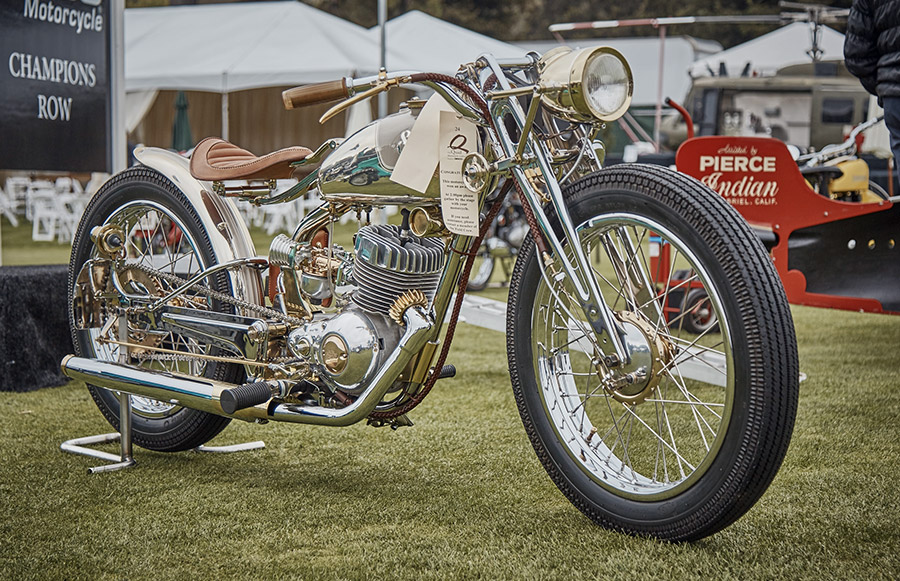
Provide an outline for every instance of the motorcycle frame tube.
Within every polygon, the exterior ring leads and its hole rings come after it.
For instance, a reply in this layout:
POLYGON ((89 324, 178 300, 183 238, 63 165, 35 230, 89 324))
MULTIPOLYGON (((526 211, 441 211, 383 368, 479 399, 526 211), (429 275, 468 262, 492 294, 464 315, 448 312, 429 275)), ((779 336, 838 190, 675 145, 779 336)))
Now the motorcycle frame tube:
MULTIPOLYGON (((210 183, 199 181, 191 175, 188 159, 180 155, 163 149, 150 147, 140 147, 134 150, 135 157, 140 163, 157 171, 171 181, 186 197, 197 212, 212 246, 217 264, 256 256, 256 250, 248 229, 233 201, 214 194, 210 183)), ((264 305, 262 283, 259 274, 252 269, 243 268, 226 272, 235 296, 243 301, 264 305)))
MULTIPOLYGON (((451 251, 448 256, 432 303, 435 314, 435 320, 444 321, 453 296, 457 290, 457 283, 464 265, 466 254, 469 250, 474 237, 456 235, 451 239, 450 246, 451 251)), ((435 337, 440 331, 440 324, 436 327, 435 337)), ((484 203, 482 198, 480 204, 484 203)))
POLYGON ((407 328, 399 343, 369 385, 355 401, 342 408, 280 404, 273 407, 266 403, 227 414, 222 409, 220 400, 223 390, 234 388, 233 384, 175 373, 139 368, 122 363, 69 356, 62 360, 61 369, 66 376, 99 387, 151 398, 218 415, 249 421, 274 421, 333 426, 349 426, 369 416, 413 357, 421 351, 435 325, 433 313, 427 313, 418 306, 405 310, 404 319, 407 328))
MULTIPOLYGON (((562 241, 556 235, 544 210, 540 194, 531 185, 521 165, 513 165, 512 174, 519 184, 543 234, 560 263, 563 270, 572 282, 582 309, 593 330, 598 336, 606 332, 619 362, 626 363, 631 360, 622 340, 622 332, 616 323, 611 310, 604 299, 598 284, 594 277, 588 275, 593 269, 579 244, 571 244, 575 261, 573 265, 565 253, 562 241)), ((561 189, 550 164, 550 157, 544 146, 530 134, 523 133, 521 139, 528 139, 527 148, 534 157, 534 162, 544 177, 551 203, 559 219, 565 239, 576 241, 577 235, 563 198, 561 189)), ((514 142, 505 129, 502 119, 508 112, 521 130, 527 125, 527 115, 515 98, 507 97, 490 102, 490 111, 496 130, 489 132, 495 134, 503 151, 507 157, 514 157, 519 145, 514 142)), ((511 86, 503 73, 501 66, 491 54, 479 57, 495 75, 501 90, 511 90, 511 86)))

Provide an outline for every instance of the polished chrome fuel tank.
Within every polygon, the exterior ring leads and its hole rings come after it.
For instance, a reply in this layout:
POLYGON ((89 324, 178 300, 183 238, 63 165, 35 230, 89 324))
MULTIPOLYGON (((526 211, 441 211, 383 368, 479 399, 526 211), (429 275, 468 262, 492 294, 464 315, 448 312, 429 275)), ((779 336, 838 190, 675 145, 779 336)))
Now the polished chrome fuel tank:
POLYGON ((424 194, 391 181, 390 177, 422 105, 418 104, 413 106, 403 106, 399 112, 373 122, 345 140, 331 153, 321 166, 318 173, 319 191, 324 199, 333 202, 355 203, 420 205, 437 203, 440 197, 440 185, 435 174, 424 194))

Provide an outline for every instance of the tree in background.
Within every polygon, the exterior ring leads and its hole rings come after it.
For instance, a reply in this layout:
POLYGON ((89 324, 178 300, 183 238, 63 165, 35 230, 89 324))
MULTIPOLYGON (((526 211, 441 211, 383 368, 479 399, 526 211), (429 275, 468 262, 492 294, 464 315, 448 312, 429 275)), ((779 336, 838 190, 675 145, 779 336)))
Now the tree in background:
MULTIPOLYGON (((777 0, 683 0, 676 4, 666 0, 637 0, 633 2, 611 2, 599 3, 588 0, 388 0, 388 19, 412 10, 418 10, 475 31, 505 41, 544 40, 553 38, 548 29, 550 24, 564 22, 700 15, 775 14, 782 12, 777 0)), ((680 25, 669 30, 669 34, 686 35, 717 40, 727 48, 771 31, 775 26, 757 24, 699 25, 680 25)), ((304 0, 307 4, 363 26, 370 27, 377 24, 376 2, 347 2, 343 0, 304 0)), ((655 36, 658 32, 648 25, 567 35, 571 39, 598 37, 611 38, 627 36, 655 36)), ((218 3, 236 0, 126 0, 126 7, 136 7, 218 3)), ((820 3, 834 7, 849 8, 852 0, 827 0, 820 3)))

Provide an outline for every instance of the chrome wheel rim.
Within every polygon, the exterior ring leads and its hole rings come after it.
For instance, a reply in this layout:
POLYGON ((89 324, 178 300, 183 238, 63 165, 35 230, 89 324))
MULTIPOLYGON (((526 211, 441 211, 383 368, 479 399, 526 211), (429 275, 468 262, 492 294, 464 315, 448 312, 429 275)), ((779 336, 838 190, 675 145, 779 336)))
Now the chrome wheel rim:
MULTIPOLYGON (((126 204, 115 209, 103 223, 118 225, 125 233, 126 266, 137 265, 146 266, 187 279, 203 270, 205 266, 196 244, 181 220, 163 206, 146 200, 126 204)), ((182 407, 170 403, 132 394, 131 400, 133 413, 148 418, 164 418, 176 414, 182 407)), ((203 375, 206 364, 198 360, 184 361, 176 357, 149 360, 141 365, 148 367, 193 375, 203 375)), ((205 353, 210 349, 191 339, 171 333, 158 338, 158 342, 168 348, 183 352, 187 355, 194 353, 205 353)), ((98 342, 99 329, 89 329, 88 334, 94 358, 113 361, 119 360, 119 346, 98 342)), ((169 290, 168 282, 158 281, 157 291, 169 290)), ((206 307, 195 300, 190 306, 197 308, 206 307)), ((96 247, 92 250, 91 258, 99 258, 96 247)))
POLYGON ((533 363, 544 408, 560 443, 579 469, 596 483, 618 496, 645 501, 667 499, 689 488, 709 469, 720 448, 728 427, 734 392, 733 350, 720 292, 690 246, 683 239, 653 219, 634 213, 613 213, 592 218, 577 227, 579 242, 591 262, 602 292, 620 324, 629 331, 629 344, 648 347, 643 355, 645 376, 635 373, 634 385, 627 385, 622 373, 603 366, 604 341, 595 340, 564 278, 543 277, 537 286, 532 317, 532 343, 533 363), (684 331, 682 321, 690 312, 673 313, 664 308, 680 292, 683 300, 690 288, 704 288, 720 325, 714 334, 710 328, 696 336, 684 331), (672 260, 667 272, 653 260, 667 244, 672 260), (688 278, 656 286, 651 281, 672 280, 676 267, 689 269, 688 278))

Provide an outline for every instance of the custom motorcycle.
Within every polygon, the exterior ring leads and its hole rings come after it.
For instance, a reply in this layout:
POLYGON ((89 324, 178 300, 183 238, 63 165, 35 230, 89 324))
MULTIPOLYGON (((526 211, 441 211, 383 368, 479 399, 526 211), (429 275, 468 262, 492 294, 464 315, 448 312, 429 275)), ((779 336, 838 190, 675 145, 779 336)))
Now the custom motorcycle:
POLYGON ((112 177, 92 199, 77 231, 70 264, 71 320, 76 354, 62 361, 64 373, 87 383, 100 410, 114 427, 127 426, 137 445, 162 452, 192 449, 210 440, 233 419, 343 426, 360 422, 395 428, 412 425, 409 416, 439 380, 456 372, 445 362, 471 267, 485 232, 515 187, 530 229, 516 257, 507 310, 509 368, 516 403, 538 458, 563 494, 595 522, 617 530, 672 540, 694 540, 722 529, 745 513, 768 487, 783 459, 792 432, 798 391, 798 362, 791 315, 772 262, 748 226, 724 200, 694 179, 657 166, 624 165, 603 169, 602 145, 594 140, 603 124, 624 114, 631 100, 633 79, 626 60, 613 48, 562 49, 509 61, 484 55, 452 75, 401 72, 304 86, 284 91, 287 108, 340 100, 324 117, 393 87, 420 85, 435 91, 425 105, 416 100, 344 140, 329 140, 314 151, 296 146, 259 157, 219 138, 201 141, 190 160, 152 147, 135 151, 139 164, 112 177), (304 217, 292 236, 276 236, 266 254, 259 257, 232 198, 255 204, 283 203, 310 193, 323 203, 304 217), (662 310, 669 295, 689 287, 703 289, 719 324, 698 334, 684 330, 678 315, 662 310), (351 249, 335 244, 333 225, 348 212, 360 221, 351 249), (403 221, 393 226, 367 223, 371 208, 399 205, 403 221), (661 247, 667 251, 670 272, 688 272, 677 280, 654 271, 661 247), (297 185, 276 195, 273 180, 294 175, 297 185))

